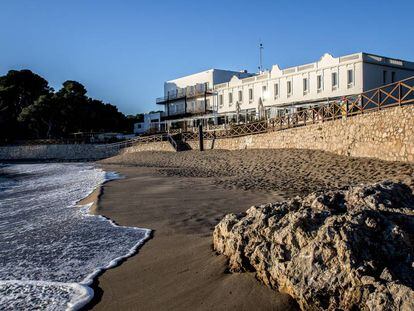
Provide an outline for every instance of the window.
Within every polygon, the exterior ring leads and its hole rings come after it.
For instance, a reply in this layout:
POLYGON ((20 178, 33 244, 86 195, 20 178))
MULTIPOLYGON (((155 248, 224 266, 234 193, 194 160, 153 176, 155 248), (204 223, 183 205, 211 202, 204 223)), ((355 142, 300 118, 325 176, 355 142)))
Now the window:
POLYGON ((242 90, 239 90, 238 93, 238 101, 241 102, 243 101, 243 94, 242 90))
POLYGON ((268 86, 264 85, 262 87, 262 98, 264 102, 267 96, 267 87, 268 86))
POLYGON ((322 79, 322 75, 317 75, 317 91, 320 92, 323 88, 322 79))
POLYGON ((229 92, 228 95, 228 100, 230 106, 233 102, 233 96, 232 92, 229 92))
POLYGON ((396 80, 396 72, 392 71, 394 72, 391 72, 391 81, 393 84, 396 80))
POLYGON ((291 81, 287 81, 287 93, 289 97, 292 93, 292 83, 291 81))
POLYGON ((252 102, 253 100, 253 90, 251 87, 249 90, 249 101, 252 102))
POLYGON ((218 102, 220 108, 221 107, 223 106, 223 96, 221 93, 218 98, 218 102))
POLYGON ((338 85, 338 76, 336 72, 335 72, 333 73, 332 74, 332 89, 336 89, 338 85))
POLYGON ((276 83, 274 85, 274 97, 276 100, 279 96, 279 85, 280 84, 276 83))
POLYGON ((306 94, 308 93, 308 80, 307 78, 303 78, 303 93, 306 94))
POLYGON ((386 84, 387 82, 387 71, 384 70, 383 73, 383 84, 386 84))
POLYGON ((352 86, 353 86, 354 82, 354 73, 352 69, 351 69, 347 71, 347 82, 348 88, 352 86))

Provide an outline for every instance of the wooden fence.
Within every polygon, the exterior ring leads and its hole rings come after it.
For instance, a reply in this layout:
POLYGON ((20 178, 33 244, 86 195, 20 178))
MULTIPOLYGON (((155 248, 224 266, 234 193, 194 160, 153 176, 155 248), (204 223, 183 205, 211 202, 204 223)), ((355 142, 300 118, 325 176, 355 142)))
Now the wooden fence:
MULTIPOLYGON (((370 90, 358 95, 347 96, 332 102, 298 110, 297 112, 283 114, 277 117, 257 122, 230 126, 230 128, 204 131, 203 139, 214 139, 227 138, 258 134, 272 131, 276 131, 301 126, 340 119, 393 107, 406 105, 414 103, 414 77, 409 78, 374 89, 370 90)), ((182 134, 182 140, 198 140, 198 132, 187 132, 182 134)))
POLYGON ((154 142, 158 142, 168 140, 168 134, 162 133, 164 134, 159 134, 148 136, 144 136, 138 137, 120 142, 113 143, 109 144, 105 144, 97 145, 97 149, 98 148, 121 149, 132 146, 142 144, 146 144, 154 142))
MULTIPOLYGON (((263 133, 323 122, 330 121, 337 119, 350 117, 387 108, 406 105, 414 103, 414 77, 406 79, 371 90, 365 92, 359 95, 347 96, 335 101, 329 103, 302 109, 292 113, 286 113, 274 118, 251 123, 227 126, 226 128, 203 131, 203 139, 211 140, 216 139, 238 137, 263 133)), ((120 149, 136 145, 154 142, 167 141, 171 143, 175 150, 179 150, 183 142, 193 140, 198 140, 198 132, 181 132, 178 129, 177 132, 157 134, 149 136, 139 137, 121 142, 109 144, 97 145, 98 148, 120 149)))

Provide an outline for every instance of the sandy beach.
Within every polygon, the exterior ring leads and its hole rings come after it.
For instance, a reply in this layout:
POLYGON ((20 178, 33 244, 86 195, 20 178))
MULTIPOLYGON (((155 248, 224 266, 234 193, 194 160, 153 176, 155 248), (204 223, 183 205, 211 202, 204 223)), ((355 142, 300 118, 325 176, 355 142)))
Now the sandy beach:
POLYGON ((226 258, 215 254, 212 249, 212 230, 225 214, 233 212, 243 212, 251 205, 273 202, 297 195, 301 195, 317 190, 331 189, 379 181, 386 179, 405 182, 412 185, 414 165, 395 162, 387 162, 371 159, 343 157, 319 151, 297 150, 242 150, 238 151, 209 151, 202 153, 194 151, 178 153, 147 152, 127 154, 101 161, 105 170, 117 171, 127 178, 103 184, 96 211, 122 225, 154 229, 153 238, 140 249, 138 254, 130 258, 117 267, 109 270, 99 277, 96 303, 92 308, 98 310, 294 310, 298 307, 289 296, 273 291, 259 283, 251 273, 231 274, 226 271, 226 258))
POLYGON ((126 167, 105 164, 104 169, 118 171, 127 178, 110 182, 103 186, 97 212, 110 218, 123 225, 144 227, 154 229, 153 238, 142 247, 137 255, 130 258, 120 266, 105 272, 99 279, 99 286, 104 291, 101 300, 93 309, 101 310, 250 310, 258 308, 262 310, 296 310, 296 305, 289 296, 276 293, 257 282, 252 274, 235 275, 226 272, 226 260, 224 256, 218 256, 213 252, 211 235, 213 227, 227 212, 241 212, 248 206, 265 201, 278 199, 275 195, 259 192, 228 190, 215 186, 210 180, 202 178, 176 178, 159 175, 154 168, 126 167))

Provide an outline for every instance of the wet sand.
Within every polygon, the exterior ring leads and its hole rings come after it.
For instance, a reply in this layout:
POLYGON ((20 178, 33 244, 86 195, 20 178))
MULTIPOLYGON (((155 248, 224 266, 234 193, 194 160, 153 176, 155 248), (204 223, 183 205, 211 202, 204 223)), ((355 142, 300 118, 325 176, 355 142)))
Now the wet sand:
POLYGON ((252 205, 275 201, 298 195, 305 195, 314 191, 343 188, 352 185, 372 183, 386 180, 402 181, 413 186, 414 164, 381 161, 376 159, 344 157, 321 151, 280 149, 276 150, 239 150, 235 151, 211 150, 202 153, 195 151, 177 153, 167 152, 141 152, 126 154, 100 161, 106 170, 119 171, 126 179, 109 182, 103 186, 96 211, 120 224, 154 229, 153 238, 144 245, 137 255, 130 258, 120 266, 104 273, 99 279, 99 287, 104 291, 100 301, 93 307, 97 310, 293 310, 297 305, 287 296, 268 289, 256 281, 253 274, 226 274, 226 259, 212 252, 212 230, 224 215, 231 212, 244 212, 252 205))
POLYGON ((154 229, 153 236, 140 250, 138 254, 130 258, 118 267, 109 270, 99 277, 98 285, 103 291, 103 295, 93 309, 100 310, 296 310, 296 304, 289 296, 275 292, 256 281, 253 274, 231 274, 226 272, 226 259, 222 256, 217 256, 212 249, 212 228, 228 212, 243 212, 251 205, 281 199, 276 195, 268 192, 254 191, 230 190, 214 185, 212 180, 204 178, 190 178, 161 176, 154 168, 146 168, 105 165, 106 170, 118 171, 128 178, 109 182, 103 185, 98 205, 97 212, 112 219, 121 225, 136 226, 154 229))

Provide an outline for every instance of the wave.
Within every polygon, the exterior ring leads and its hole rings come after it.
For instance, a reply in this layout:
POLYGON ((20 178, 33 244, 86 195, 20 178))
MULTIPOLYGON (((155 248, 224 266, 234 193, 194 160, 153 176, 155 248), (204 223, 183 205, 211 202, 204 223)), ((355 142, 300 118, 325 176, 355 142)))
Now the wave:
POLYGON ((92 204, 80 206, 76 204, 105 182, 119 177, 115 172, 106 172, 89 164, 21 164, 8 166, 3 169, 13 176, 13 180, 0 181, 0 188, 7 183, 7 190, 0 191, 0 260, 5 263, 0 268, 0 306, 6 306, 11 309, 26 309, 39 308, 47 310, 77 310, 89 302, 93 296, 93 291, 90 287, 95 277, 103 271, 115 266, 122 260, 134 254, 137 250, 150 236, 152 230, 133 227, 119 226, 111 220, 99 215, 93 215, 89 213, 92 204))

